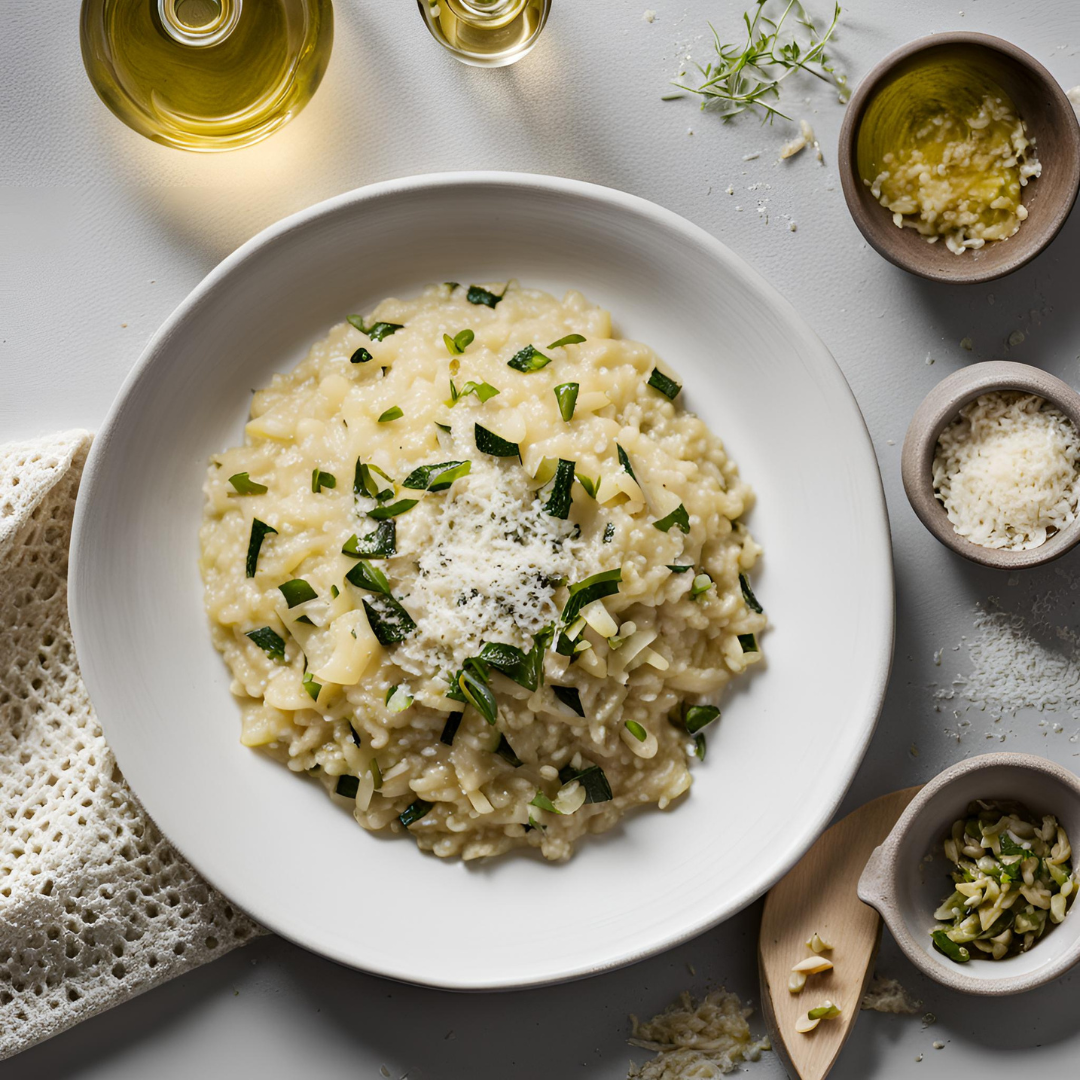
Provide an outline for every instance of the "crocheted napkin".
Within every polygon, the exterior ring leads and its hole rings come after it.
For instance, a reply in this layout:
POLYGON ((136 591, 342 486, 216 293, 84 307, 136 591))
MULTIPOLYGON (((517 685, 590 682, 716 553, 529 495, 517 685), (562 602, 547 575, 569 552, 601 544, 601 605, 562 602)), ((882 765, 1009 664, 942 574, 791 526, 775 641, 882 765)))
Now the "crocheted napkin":
POLYGON ((0 1042, 0 1060, 215 957, 263 931, 197 875, 163 837, 129 790, 103 737, 78 670, 67 612, 66 577, 73 509, 91 434, 76 431, 0 447, 0 724, 0 1042))

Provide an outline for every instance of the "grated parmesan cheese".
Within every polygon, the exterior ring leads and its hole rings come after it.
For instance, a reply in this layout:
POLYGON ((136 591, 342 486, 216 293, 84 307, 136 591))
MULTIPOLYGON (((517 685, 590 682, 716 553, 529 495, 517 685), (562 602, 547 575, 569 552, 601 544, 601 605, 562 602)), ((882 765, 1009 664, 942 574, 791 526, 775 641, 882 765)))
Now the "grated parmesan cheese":
POLYGON ((862 1010, 901 1015, 916 1015, 920 1010, 923 1004, 896 980, 875 974, 873 981, 867 988, 859 1006, 862 1010))
POLYGON ((1070 419, 1040 397, 1013 391, 986 393, 965 406, 939 437, 932 468, 935 496, 942 502, 957 533, 972 542, 988 548, 1023 550, 1035 548, 1075 519, 1080 498, 1080 437, 1070 419))
POLYGON ((747 1021, 753 1010, 744 1006, 736 995, 719 988, 709 992, 699 1004, 685 991, 660 1014, 643 1024, 631 1015, 632 1037, 628 1040, 631 1045, 656 1052, 657 1056, 641 1067, 631 1064, 627 1080, 712 1080, 735 1071, 740 1062, 757 1060, 763 1050, 771 1049, 768 1037, 754 1040, 747 1021))

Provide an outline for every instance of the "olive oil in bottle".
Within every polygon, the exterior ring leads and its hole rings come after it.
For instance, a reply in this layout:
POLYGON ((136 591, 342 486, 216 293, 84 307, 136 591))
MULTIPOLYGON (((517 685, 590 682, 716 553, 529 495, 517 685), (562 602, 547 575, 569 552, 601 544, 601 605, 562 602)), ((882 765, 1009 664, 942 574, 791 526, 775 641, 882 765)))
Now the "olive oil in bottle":
POLYGON ((259 141, 281 127, 304 107, 316 90, 328 64, 333 38, 333 14, 330 0, 82 0, 81 37, 84 66, 101 100, 126 124, 154 141, 187 150, 210 151, 233 149, 259 141))
POLYGON ((528 53, 535 44, 545 24, 550 8, 550 0, 417 0, 431 34, 462 62, 477 66, 502 66, 513 63, 528 53))

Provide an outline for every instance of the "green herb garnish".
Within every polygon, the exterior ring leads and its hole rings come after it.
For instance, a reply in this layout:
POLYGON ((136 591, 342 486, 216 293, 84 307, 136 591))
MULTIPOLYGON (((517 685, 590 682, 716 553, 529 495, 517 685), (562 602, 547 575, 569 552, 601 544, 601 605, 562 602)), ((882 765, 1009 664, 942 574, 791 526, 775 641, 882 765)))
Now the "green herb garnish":
POLYGON ((548 515, 561 519, 567 520, 572 503, 572 489, 575 473, 575 462, 559 459, 553 486, 549 500, 544 506, 544 510, 548 515))
POLYGON ((350 363, 354 364, 365 363, 372 361, 373 357, 369 350, 364 347, 360 347, 350 356, 350 363))
POLYGON ((400 418, 404 415, 403 410, 398 406, 394 406, 380 414, 377 423, 388 423, 400 418))
POLYGON ((726 121, 745 110, 760 111, 763 119, 790 118, 776 107, 783 81, 796 71, 803 71, 835 86, 841 103, 846 101, 849 93, 845 76, 837 73, 824 48, 835 31, 841 12, 839 4, 835 5, 832 21, 824 33, 818 36, 816 27, 799 0, 789 0, 775 20, 763 14, 768 0, 756 0, 754 15, 744 14, 746 41, 743 45, 723 44, 712 27, 717 60, 705 66, 696 65, 704 80, 697 87, 676 83, 679 88, 704 97, 702 108, 711 107, 726 121), (800 27, 808 31, 804 42, 783 32, 785 20, 793 10, 800 27))
POLYGON ((636 481, 636 477, 628 456, 625 450, 617 443, 618 460, 630 477, 636 481))
POLYGON ((585 342, 586 338, 579 334, 569 334, 550 344, 547 348, 552 348, 561 347, 572 344, 577 344, 585 342))
POLYGON ((575 779, 580 782, 586 793, 585 803, 598 803, 612 800, 613 796, 610 786, 602 769, 597 765, 589 765, 585 769, 578 771, 567 765, 559 771, 559 779, 564 785, 575 779))
POLYGON ((509 360, 507 366, 524 373, 531 373, 542 369, 550 362, 550 358, 538 351, 532 344, 524 347, 509 360))
POLYGON ((703 762, 706 756, 706 736, 704 732, 700 732, 694 736, 695 749, 694 752, 696 757, 703 762))
POLYGON ((665 564, 668 569, 674 573, 681 574, 693 569, 692 565, 665 564))
POLYGON ((253 578, 256 573, 258 558, 265 535, 277 534, 277 530, 256 518, 252 523, 245 565, 246 577, 253 578))
POLYGON ((549 797, 539 789, 530 804, 548 812, 558 814, 562 813, 554 805, 549 797))
POLYGON ((403 826, 407 828, 417 821, 421 819, 429 813, 433 807, 433 804, 422 799, 417 799, 399 815, 399 820, 403 826))
POLYGON ((615 534, 615 524, 609 521, 605 526, 602 542, 606 544, 611 542, 615 534))
POLYGON ((582 581, 569 586, 570 595, 562 614, 563 625, 569 625, 577 618, 582 608, 593 601, 618 592, 621 579, 621 567, 591 575, 582 581))
POLYGON ((440 737, 440 741, 447 745, 452 745, 454 738, 462 720, 463 716, 462 712, 455 711, 449 714, 440 737))
POLYGON ((273 660, 284 661, 285 657, 285 641, 274 630, 267 626, 246 633, 246 635, 273 660))
POLYGON ((467 292, 466 298, 468 302, 477 305, 483 305, 493 309, 497 306, 498 302, 505 296, 507 285, 502 294, 495 294, 479 286, 474 285, 470 285, 467 292))
POLYGON ((720 709, 711 705, 696 705, 686 708, 683 714, 683 725, 689 734, 695 734, 714 721, 720 716, 720 709))
POLYGON ((560 702, 568 707, 580 717, 586 716, 580 698, 580 694, 578 688, 552 685, 551 688, 555 696, 560 702))
POLYGON ((418 490, 429 490, 434 493, 448 489, 454 481, 468 474, 471 468, 471 462, 451 461, 438 464, 419 466, 403 482, 403 487, 418 490))
POLYGON ((713 579, 708 574, 702 573, 696 575, 693 580, 690 595, 691 600, 697 600, 715 587, 713 579))
POLYGON ((391 335, 404 328, 403 324, 398 324, 382 321, 374 321, 370 327, 365 326, 362 317, 357 315, 349 315, 348 319, 349 323, 372 340, 381 341, 386 337, 391 335))
POLYGON ((317 598, 317 592, 308 582, 300 578, 296 578, 279 585, 279 589, 286 601, 288 608, 292 608, 298 605, 317 598))
POLYGON ((322 488, 332 489, 336 488, 336 478, 330 473, 315 468, 312 474, 312 492, 318 494, 322 488))
POLYGON ((970 953, 968 949, 951 940, 944 930, 936 930, 931 933, 934 947, 956 963, 967 963, 970 959, 970 953))
POLYGON ((311 672, 306 672, 302 679, 302 684, 303 688, 314 701, 317 701, 322 685, 315 681, 311 672))
POLYGON ((381 521, 374 531, 361 538, 354 534, 341 549, 343 554, 357 558, 388 558, 396 553, 396 522, 392 519, 381 521))
POLYGON ((478 383, 471 380, 465 383, 459 392, 452 378, 450 382, 451 398, 447 403, 451 408, 462 398, 474 394, 482 404, 501 393, 498 389, 484 381, 478 383))
POLYGON ((505 440, 478 424, 474 424, 474 438, 478 451, 497 457, 521 457, 518 444, 505 440))
POLYGON ((473 330, 469 329, 465 329, 460 331, 452 337, 447 334, 443 335, 444 344, 451 356, 455 356, 463 354, 465 350, 473 341, 475 337, 473 330))
POLYGON ((452 428, 448 425, 437 422, 434 422, 434 426, 435 426, 440 430, 447 434, 452 434, 452 428))
POLYGON ((359 788, 359 778, 346 774, 339 777, 335 788, 336 794, 347 799, 355 799, 359 788))
POLYGON ((654 367, 647 384, 657 390, 670 400, 674 400, 682 390, 682 386, 659 371, 659 369, 654 367))
POLYGON ((742 649, 743 653, 755 653, 759 651, 758 645, 756 641, 755 634, 743 634, 737 635, 739 643, 742 649))
POLYGON ((385 647, 402 640, 415 630, 415 623, 398 601, 391 596, 378 594, 370 598, 364 597, 362 601, 371 629, 379 643, 385 647))
POLYGON ((381 502, 394 497, 393 481, 389 476, 376 466, 367 464, 358 459, 355 468, 353 490, 355 496, 371 498, 381 502), (381 488, 374 476, 379 476, 391 484, 391 488, 381 488))
POLYGON ((378 506, 367 512, 367 516, 380 521, 397 516, 410 510, 417 505, 418 500, 404 499, 389 505, 378 506))
POLYGON ((743 597, 749 609, 757 613, 763 613, 763 609, 753 592, 751 588, 748 576, 744 573, 739 573, 739 580, 743 597))
POLYGON ((391 592, 388 580, 383 572, 362 558, 348 571, 344 579, 356 587, 390 597, 391 592))
POLYGON ((554 387, 554 394, 557 400, 561 417, 565 422, 570 422, 574 414, 579 391, 579 383, 565 383, 554 387))
POLYGON ((414 698, 396 685, 389 688, 384 698, 384 704, 391 713, 396 713, 404 711, 414 703, 414 698))
POLYGON ((688 534, 690 530, 689 517, 684 505, 680 503, 673 511, 664 517, 652 523, 655 528, 665 533, 669 531, 672 526, 677 526, 684 534, 688 534))
POLYGON ((474 667, 465 667, 457 678, 457 687, 467 703, 473 705, 489 725, 496 724, 498 707, 496 698, 488 685, 478 674, 474 667))
POLYGON ((264 493, 268 490, 267 486, 250 480, 248 472, 241 472, 229 477, 229 482, 234 488, 237 494, 242 495, 255 495, 264 493))
POLYGON ((504 734, 500 734, 499 742, 493 752, 499 756, 514 768, 518 768, 522 765, 522 761, 518 758, 504 734))
POLYGON ((648 736, 646 729, 639 722, 632 720, 627 720, 624 725, 631 735, 639 742, 645 742, 648 736))
POLYGON ((515 646, 497 642, 488 642, 483 645, 478 658, 523 687, 534 691, 543 684, 543 665, 544 655, 552 642, 555 628, 552 624, 534 636, 534 647, 527 653, 515 646))

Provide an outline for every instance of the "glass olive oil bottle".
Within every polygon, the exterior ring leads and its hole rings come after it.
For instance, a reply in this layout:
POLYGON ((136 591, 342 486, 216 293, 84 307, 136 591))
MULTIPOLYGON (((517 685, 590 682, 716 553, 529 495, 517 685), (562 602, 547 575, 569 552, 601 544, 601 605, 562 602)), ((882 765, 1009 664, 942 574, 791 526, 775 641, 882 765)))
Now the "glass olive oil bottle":
POLYGON ((462 62, 476 66, 503 66, 514 62, 528 53, 535 44, 545 24, 550 8, 550 0, 418 0, 419 7, 433 36, 462 62))
POLYGON ((282 126, 305 106, 319 85, 328 63, 333 40, 333 14, 330 0, 83 0, 81 23, 82 54, 87 72, 99 96, 123 122, 155 142, 192 151, 214 151, 238 148, 259 141, 282 126))

